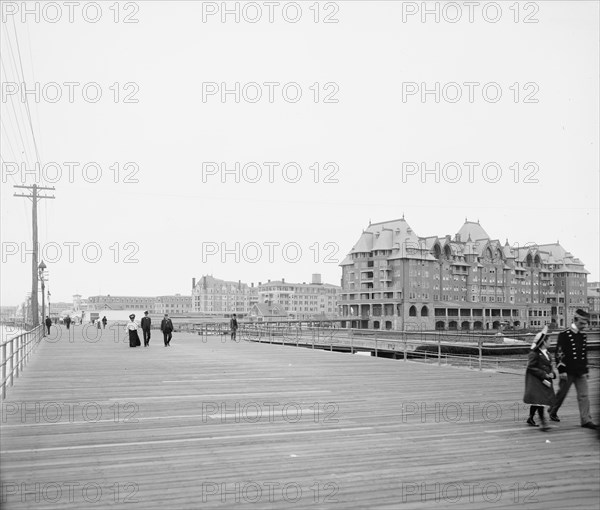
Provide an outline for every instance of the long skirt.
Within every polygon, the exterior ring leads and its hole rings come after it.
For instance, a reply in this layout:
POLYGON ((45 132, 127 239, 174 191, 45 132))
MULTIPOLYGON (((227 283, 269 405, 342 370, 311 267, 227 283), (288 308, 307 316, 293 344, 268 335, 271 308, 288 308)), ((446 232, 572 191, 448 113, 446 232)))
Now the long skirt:
POLYGON ((129 330, 129 339, 130 347, 134 347, 141 346, 141 343, 137 330, 129 330))

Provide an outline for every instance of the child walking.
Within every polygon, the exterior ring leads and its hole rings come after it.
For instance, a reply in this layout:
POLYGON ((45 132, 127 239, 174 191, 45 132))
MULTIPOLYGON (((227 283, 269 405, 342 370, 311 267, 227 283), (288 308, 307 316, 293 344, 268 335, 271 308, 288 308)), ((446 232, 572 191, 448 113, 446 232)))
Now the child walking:
POLYGON ((553 370, 551 358, 547 350, 548 340, 548 330, 546 325, 543 330, 537 334, 532 345, 528 358, 525 383, 524 403, 531 404, 529 416, 526 423, 530 426, 538 426, 535 421, 534 417, 537 411, 541 421, 541 430, 545 431, 549 429, 544 413, 544 406, 552 406, 555 396, 552 381, 556 376, 553 370))

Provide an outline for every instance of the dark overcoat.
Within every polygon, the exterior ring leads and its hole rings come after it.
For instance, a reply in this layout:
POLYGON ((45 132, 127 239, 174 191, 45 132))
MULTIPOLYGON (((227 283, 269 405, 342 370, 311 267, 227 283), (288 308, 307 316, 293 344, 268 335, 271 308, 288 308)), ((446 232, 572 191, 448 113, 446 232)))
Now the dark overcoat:
POLYGON ((546 374, 550 375, 554 377, 551 360, 545 357, 543 353, 538 349, 530 350, 528 358, 528 363, 526 371, 524 401, 524 403, 532 405, 543 405, 550 406, 554 403, 555 394, 552 384, 552 380, 548 380, 551 384, 550 388, 541 382, 546 380, 546 374))

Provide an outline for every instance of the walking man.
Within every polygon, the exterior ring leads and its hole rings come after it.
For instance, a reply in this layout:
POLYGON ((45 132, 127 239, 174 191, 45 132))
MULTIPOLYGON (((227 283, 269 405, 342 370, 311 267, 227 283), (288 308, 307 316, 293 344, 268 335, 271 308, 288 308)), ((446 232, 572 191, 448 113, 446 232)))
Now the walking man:
POLYGON ((554 405, 550 409, 550 419, 556 422, 560 421, 557 413, 563 402, 572 384, 574 384, 577 394, 581 426, 585 428, 596 429, 597 427, 593 422, 591 417, 588 387, 587 381, 588 377, 587 338, 583 332, 588 324, 589 314, 583 310, 579 309, 575 311, 574 321, 570 328, 560 333, 558 337, 555 355, 555 359, 559 374, 559 388, 554 405))
POLYGON ((170 342, 172 338, 173 324, 167 313, 165 313, 164 318, 161 323, 161 330, 164 336, 164 346, 170 346, 170 342))
POLYGON ((50 317, 48 315, 45 320, 45 324, 47 329, 47 333, 49 336, 50 332, 50 328, 52 324, 52 321, 50 317))
POLYGON ((238 328, 237 317, 235 313, 234 313, 230 321, 231 340, 236 342, 236 333, 238 328))
POLYGON ((148 311, 144 311, 144 316, 141 320, 141 327, 143 332, 144 344, 145 347, 149 346, 149 342, 151 337, 151 319, 148 315, 148 311))
POLYGON ((71 319, 69 315, 67 315, 64 320, 64 322, 66 326, 67 330, 70 329, 71 319))

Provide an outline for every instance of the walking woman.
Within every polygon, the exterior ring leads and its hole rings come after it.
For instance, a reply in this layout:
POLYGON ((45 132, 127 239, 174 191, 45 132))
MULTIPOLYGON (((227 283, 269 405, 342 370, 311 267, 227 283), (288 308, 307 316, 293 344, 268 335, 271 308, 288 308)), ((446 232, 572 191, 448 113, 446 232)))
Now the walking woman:
POLYGON ((541 423, 541 430, 545 431, 549 429, 544 413, 544 406, 549 406, 553 405, 555 397, 552 381, 556 376, 553 370, 551 358, 547 350, 548 338, 547 332, 548 332, 546 325, 541 332, 536 335, 529 354, 526 372, 524 403, 531 404, 529 416, 527 420, 528 425, 537 427, 534 417, 537 410, 541 423))
POLYGON ((136 347, 142 345, 138 335, 137 328, 138 330, 138 325, 135 321, 135 314, 129 315, 130 321, 125 328, 127 332, 128 330, 129 335, 129 339, 130 347, 136 347))

